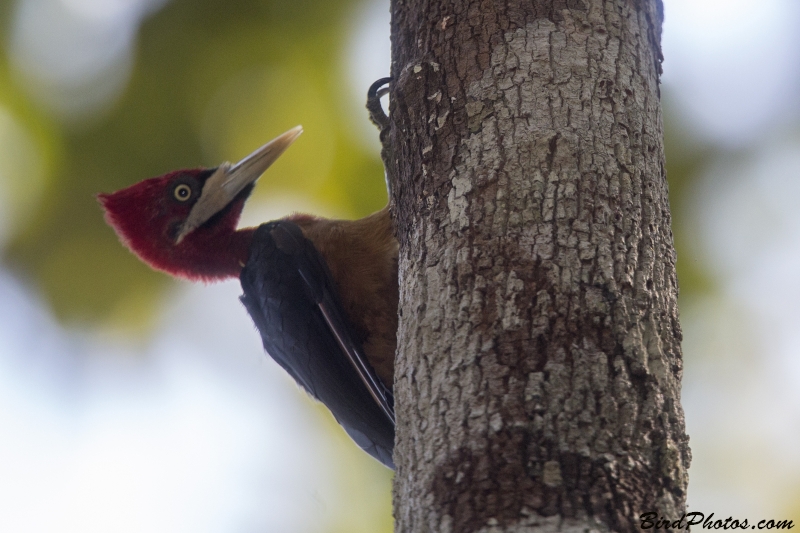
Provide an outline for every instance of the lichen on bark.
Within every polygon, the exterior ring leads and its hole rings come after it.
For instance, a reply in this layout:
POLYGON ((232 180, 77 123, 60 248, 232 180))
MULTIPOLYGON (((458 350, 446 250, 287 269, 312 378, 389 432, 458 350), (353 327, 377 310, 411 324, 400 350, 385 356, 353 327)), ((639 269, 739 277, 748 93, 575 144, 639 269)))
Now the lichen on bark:
POLYGON ((394 211, 400 243, 400 320, 395 389, 398 420, 395 490, 397 530, 407 532, 491 532, 574 530, 635 531, 639 514, 653 510, 677 518, 683 512, 690 456, 680 401, 681 356, 675 267, 663 151, 659 95, 661 3, 653 0, 580 0, 507 2, 395 0, 392 7, 393 77, 390 132, 394 211))

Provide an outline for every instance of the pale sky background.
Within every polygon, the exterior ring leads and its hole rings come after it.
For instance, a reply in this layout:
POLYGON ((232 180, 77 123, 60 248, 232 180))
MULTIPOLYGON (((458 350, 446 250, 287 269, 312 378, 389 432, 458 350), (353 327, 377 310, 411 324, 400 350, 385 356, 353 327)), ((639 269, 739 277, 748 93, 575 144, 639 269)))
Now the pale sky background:
MULTIPOLYGON (((339 523, 348 531, 369 531, 373 512, 387 512, 388 497, 371 489, 387 475, 367 458, 355 472, 337 468, 342 454, 361 454, 344 436, 334 440, 317 423, 323 416, 267 356, 238 296, 238 282, 205 286, 180 283, 164 297, 165 304, 154 334, 136 346, 105 331, 68 329, 56 322, 33 287, 0 268, 0 532, 322 532, 339 523), (363 521, 351 517, 358 508, 363 521)), ((665 0, 664 87, 693 136, 684 141, 725 147, 730 155, 713 162, 697 185, 687 212, 678 215, 694 228, 691 254, 717 276, 720 285, 715 294, 681 302, 685 361, 683 400, 693 453, 689 492, 690 510, 754 520, 787 518, 788 508, 800 495, 800 259, 800 4, 792 0, 665 0)), ((19 75, 54 113, 69 116, 102 115, 124 88, 135 59, 132 49, 140 21, 163 4, 158 0, 18 0, 10 40, 19 75)), ((352 43, 342 60, 350 74, 354 115, 364 123, 359 139, 377 149, 376 135, 362 108, 365 91, 372 81, 389 73, 388 0, 368 2, 354 17, 352 43)), ((0 144, 13 143, 19 153, 25 153, 25 134, 0 111, 0 144)), ((21 214, 4 203, 0 179, 0 247, 21 214)), ((264 208, 247 216, 259 222, 276 213, 264 208)), ((284 201, 283 213, 297 208, 302 199, 284 201)), ((0 162, 0 174, 18 171, 0 162)), ((34 178, 29 202, 37 201, 34 178)))

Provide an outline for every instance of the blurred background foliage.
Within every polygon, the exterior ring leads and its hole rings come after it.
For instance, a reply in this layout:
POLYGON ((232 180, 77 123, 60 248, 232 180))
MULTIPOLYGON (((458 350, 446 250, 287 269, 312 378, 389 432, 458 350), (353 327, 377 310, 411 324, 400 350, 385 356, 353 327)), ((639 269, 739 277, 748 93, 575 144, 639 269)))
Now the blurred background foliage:
MULTIPOLYGON (((149 269, 122 247, 104 221, 94 196, 176 169, 235 161, 278 134, 301 123, 304 135, 261 179, 244 215, 251 225, 301 209, 348 219, 363 216, 384 206, 386 195, 376 135, 362 106, 369 82, 388 73, 388 1, 376 0, 0 0, 0 426, 23 428, 40 423, 14 411, 3 391, 21 378, 9 369, 41 350, 40 329, 56 332, 49 365, 60 368, 85 390, 91 382, 73 377, 123 353, 153 362, 177 346, 160 344, 170 328, 183 332, 190 359, 207 348, 229 358, 225 342, 208 337, 227 320, 187 287, 149 269), (192 328, 175 322, 175 313, 195 316, 192 328), (18 312, 9 302, 31 302, 32 311, 18 312), (193 312, 211 316, 212 327, 203 326, 193 312), (16 345, 14 328, 27 331, 16 345)), ((800 188, 800 42, 794 29, 800 17, 792 0, 768 0, 755 11, 746 0, 666 0, 665 71, 663 94, 667 165, 680 286, 685 359, 684 404, 694 455, 690 486, 690 509, 710 513, 740 512, 740 518, 793 518, 800 523, 800 339, 793 331, 800 318, 800 188)), ((332 442, 335 495, 313 487, 291 488, 294 471, 264 482, 296 499, 294 489, 313 503, 294 514, 320 514, 327 518, 309 529, 276 526, 272 516, 243 529, 224 524, 203 531, 391 531, 390 474, 357 450, 319 407, 312 423, 324 433, 305 433, 293 443, 332 442)), ((36 466, 55 453, 45 446, 30 452, 27 437, 38 447, 45 438, 34 431, 31 438, 0 430, 0 475, 12 480, 0 494, 17 495, 19 479, 37 478, 22 466, 16 471, 6 463, 25 460, 36 466)), ((97 394, 64 432, 79 432, 85 412, 116 401, 116 396, 97 394)), ((22 396, 37 406, 53 391, 33 380, 22 396)), ((264 359, 251 330, 230 329, 247 340, 253 358, 264 359)), ((261 473, 258 449, 242 463, 261 473)), ((77 520, 75 531, 105 530, 77 520)), ((148 393, 136 392, 132 401, 147 404, 148 393)), ((166 525, 149 531, 195 530, 166 525)), ((326 471, 329 464, 312 462, 309 468, 326 471)), ((55 406, 78 393, 55 396, 55 406)), ((298 413, 288 404, 280 403, 281 412, 298 413)), ((201 294, 216 294, 212 288, 200 287, 201 294)), ((285 422, 274 431, 289 431, 285 422)))

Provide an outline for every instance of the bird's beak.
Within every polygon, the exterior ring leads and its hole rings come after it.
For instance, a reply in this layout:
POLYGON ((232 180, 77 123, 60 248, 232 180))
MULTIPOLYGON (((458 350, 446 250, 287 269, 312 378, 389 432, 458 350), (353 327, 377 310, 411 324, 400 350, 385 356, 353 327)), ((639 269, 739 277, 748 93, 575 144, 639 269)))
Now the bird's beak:
POLYGON ((230 203, 243 189, 257 180, 297 138, 304 131, 300 125, 275 138, 252 153, 234 165, 226 162, 219 166, 215 172, 205 181, 200 197, 191 210, 176 239, 176 244, 180 243, 185 237, 230 203))

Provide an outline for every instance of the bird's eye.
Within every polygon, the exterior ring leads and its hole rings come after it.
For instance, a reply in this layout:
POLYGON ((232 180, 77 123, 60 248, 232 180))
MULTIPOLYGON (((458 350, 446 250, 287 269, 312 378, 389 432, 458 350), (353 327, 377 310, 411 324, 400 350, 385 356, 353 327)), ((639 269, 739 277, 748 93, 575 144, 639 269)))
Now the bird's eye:
POLYGON ((192 190, 190 186, 186 184, 180 184, 175 187, 173 192, 175 199, 179 201, 184 202, 190 199, 192 195, 192 190))

